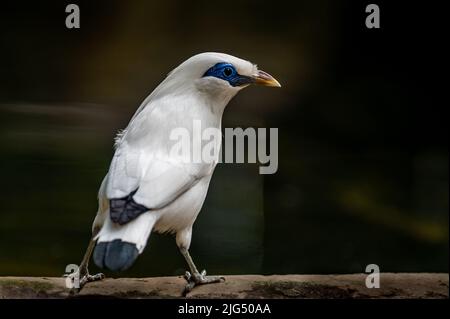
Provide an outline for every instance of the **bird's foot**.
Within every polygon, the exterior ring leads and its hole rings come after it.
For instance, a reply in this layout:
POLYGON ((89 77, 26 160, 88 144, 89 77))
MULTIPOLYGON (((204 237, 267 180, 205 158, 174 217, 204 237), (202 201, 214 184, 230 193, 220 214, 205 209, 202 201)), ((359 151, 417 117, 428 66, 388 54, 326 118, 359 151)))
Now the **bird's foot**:
POLYGON ((102 273, 98 273, 94 275, 92 275, 88 274, 84 275, 80 281, 80 286, 84 286, 86 283, 95 281, 99 281, 105 278, 105 275, 102 273))
POLYGON ((77 272, 67 275, 65 275, 66 278, 70 278, 71 282, 69 286, 70 290, 69 295, 71 296, 75 295, 80 292, 85 285, 90 282, 99 281, 105 278, 105 276, 103 273, 99 273, 91 276, 87 270, 81 273, 77 272))
POLYGON ((206 276, 206 271, 204 270, 200 273, 195 273, 191 274, 190 272, 186 271, 184 278, 186 279, 187 283, 183 292, 183 296, 186 296, 195 286, 213 283, 219 283, 225 281, 225 277, 221 276, 206 276))

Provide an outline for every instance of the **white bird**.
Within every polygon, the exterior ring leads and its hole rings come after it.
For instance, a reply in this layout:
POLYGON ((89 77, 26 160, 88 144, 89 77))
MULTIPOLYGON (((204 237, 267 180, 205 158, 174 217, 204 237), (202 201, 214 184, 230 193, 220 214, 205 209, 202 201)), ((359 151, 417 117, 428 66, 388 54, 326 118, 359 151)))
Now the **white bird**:
POLYGON ((190 270, 185 275, 187 282, 185 293, 189 292, 195 285, 219 282, 225 278, 217 276, 207 276, 205 271, 199 273, 189 253, 193 225, 205 199, 210 181, 219 156, 212 162, 202 162, 198 163, 183 161, 170 153, 170 145, 174 144, 170 139, 171 130, 182 127, 192 133, 194 120, 200 120, 203 128, 210 127, 220 129, 223 111, 230 100, 243 88, 251 84, 280 87, 280 85, 272 76, 260 70, 250 62, 224 53, 201 53, 190 58, 169 73, 165 80, 143 101, 126 128, 116 139, 116 149, 108 172, 101 184, 98 195, 99 201, 99 208, 92 227, 92 237, 79 269, 80 289, 88 282, 104 278, 104 274, 89 275, 88 265, 92 252, 94 261, 97 266, 115 271, 121 271, 129 268, 143 251, 152 231, 163 233, 168 232, 176 234, 176 243, 190 270))

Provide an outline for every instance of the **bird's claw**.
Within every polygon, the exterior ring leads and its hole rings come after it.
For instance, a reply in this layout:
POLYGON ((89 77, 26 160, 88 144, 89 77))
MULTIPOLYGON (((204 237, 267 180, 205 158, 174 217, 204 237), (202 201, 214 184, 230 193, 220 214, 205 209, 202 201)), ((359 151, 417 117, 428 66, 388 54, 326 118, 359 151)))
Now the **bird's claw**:
POLYGON ((94 275, 90 275, 87 271, 79 280, 78 285, 75 286, 75 280, 76 276, 79 276, 78 273, 73 273, 68 275, 64 275, 64 277, 68 277, 71 278, 72 282, 72 288, 70 288, 69 295, 72 296, 80 292, 85 285, 90 282, 99 281, 105 278, 105 275, 102 273, 98 273, 94 275))
POLYGON ((219 283, 225 281, 225 277, 221 276, 206 276, 206 270, 204 270, 200 273, 195 273, 191 274, 190 272, 186 271, 184 278, 186 279, 187 283, 183 292, 183 296, 185 296, 191 291, 192 291, 195 286, 213 283, 219 283))
POLYGON ((105 278, 105 275, 102 273, 98 273, 94 275, 90 275, 88 274, 82 277, 82 278, 80 281, 80 286, 84 286, 86 283, 95 281, 99 281, 105 278))

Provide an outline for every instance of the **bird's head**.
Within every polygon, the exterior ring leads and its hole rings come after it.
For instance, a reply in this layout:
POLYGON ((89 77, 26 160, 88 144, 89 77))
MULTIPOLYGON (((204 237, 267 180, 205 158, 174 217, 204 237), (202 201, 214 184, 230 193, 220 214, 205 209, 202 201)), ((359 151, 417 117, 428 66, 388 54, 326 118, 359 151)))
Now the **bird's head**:
POLYGON ((261 70, 254 64, 248 61, 229 55, 221 53, 208 52, 195 55, 184 62, 171 72, 168 76, 166 80, 175 86, 197 90, 202 93, 212 97, 227 100, 235 95, 239 90, 253 84, 266 86, 277 87, 281 86, 278 81, 269 74, 261 70))

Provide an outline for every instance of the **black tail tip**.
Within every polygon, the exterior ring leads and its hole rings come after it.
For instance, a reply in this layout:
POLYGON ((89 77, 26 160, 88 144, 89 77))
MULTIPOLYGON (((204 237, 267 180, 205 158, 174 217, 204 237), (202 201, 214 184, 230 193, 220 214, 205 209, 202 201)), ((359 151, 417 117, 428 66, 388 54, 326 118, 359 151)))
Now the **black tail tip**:
POLYGON ((93 255, 94 262, 98 267, 103 268, 107 268, 113 271, 123 271, 131 267, 137 258, 139 254, 138 250, 135 244, 116 239, 110 242, 101 242, 96 245, 93 255))

